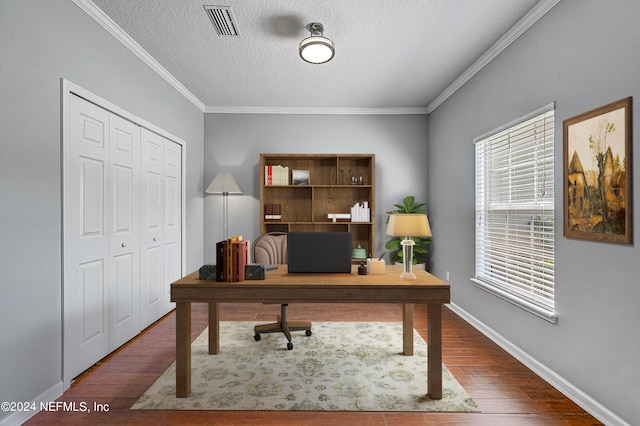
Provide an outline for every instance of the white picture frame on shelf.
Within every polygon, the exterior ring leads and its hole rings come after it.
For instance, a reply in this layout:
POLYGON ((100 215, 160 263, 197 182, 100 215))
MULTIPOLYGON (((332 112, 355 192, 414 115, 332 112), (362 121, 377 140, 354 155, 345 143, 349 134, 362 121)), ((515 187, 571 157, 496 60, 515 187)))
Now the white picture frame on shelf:
POLYGON ((308 185, 310 184, 309 179, 309 170, 292 170, 292 177, 293 185, 308 185))

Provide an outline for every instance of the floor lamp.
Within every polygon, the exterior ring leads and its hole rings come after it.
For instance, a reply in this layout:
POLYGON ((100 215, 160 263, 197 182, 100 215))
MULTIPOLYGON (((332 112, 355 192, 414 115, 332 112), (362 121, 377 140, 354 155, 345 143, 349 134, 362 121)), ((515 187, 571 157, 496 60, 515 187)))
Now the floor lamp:
POLYGON ((243 192, 233 176, 229 173, 218 173, 205 191, 206 193, 217 194, 222 194, 223 198, 223 216, 224 236, 225 240, 229 238, 228 233, 228 194, 243 194, 243 192))

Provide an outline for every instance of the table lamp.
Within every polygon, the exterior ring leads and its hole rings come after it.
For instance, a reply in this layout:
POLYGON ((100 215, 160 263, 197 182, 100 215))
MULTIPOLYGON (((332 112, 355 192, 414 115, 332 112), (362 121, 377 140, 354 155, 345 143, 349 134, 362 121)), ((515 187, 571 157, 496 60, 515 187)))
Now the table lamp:
POLYGON ((228 194, 243 194, 243 192, 233 176, 229 173, 218 173, 205 191, 206 193, 219 194, 223 194, 223 222, 225 239, 229 239, 228 232, 228 194))
POLYGON ((389 218, 386 234, 395 237, 405 237, 401 242, 403 253, 403 273, 400 275, 401 279, 416 279, 416 275, 412 272, 413 258, 413 247, 416 243, 409 237, 431 237, 431 232, 428 220, 427 215, 423 214, 391 214, 389 218))

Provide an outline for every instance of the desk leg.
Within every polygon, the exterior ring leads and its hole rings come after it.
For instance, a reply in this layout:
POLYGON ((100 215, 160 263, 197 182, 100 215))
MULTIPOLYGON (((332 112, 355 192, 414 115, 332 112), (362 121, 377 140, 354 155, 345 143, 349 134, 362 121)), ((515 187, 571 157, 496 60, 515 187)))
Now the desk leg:
POLYGON ((219 309, 218 303, 210 302, 208 310, 209 342, 209 347, 208 352, 211 356, 219 353, 219 309))
POLYGON ((427 333, 428 357, 428 394, 431 399, 442 399, 442 308, 442 304, 428 304, 428 329, 427 333))
POLYGON ((410 356, 414 355, 413 335, 414 323, 414 304, 403 304, 403 352, 405 356, 410 356))
POLYGON ((176 302, 176 397, 183 398, 188 397, 191 391, 191 302, 176 302))

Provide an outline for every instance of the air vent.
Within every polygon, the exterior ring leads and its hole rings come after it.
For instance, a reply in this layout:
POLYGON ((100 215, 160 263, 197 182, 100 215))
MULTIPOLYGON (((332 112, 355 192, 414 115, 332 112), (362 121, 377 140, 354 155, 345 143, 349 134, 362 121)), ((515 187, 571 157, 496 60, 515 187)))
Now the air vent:
POLYGON ((209 17, 219 36, 228 36, 235 37, 239 36, 235 21, 232 14, 230 6, 211 6, 203 5, 209 17))

